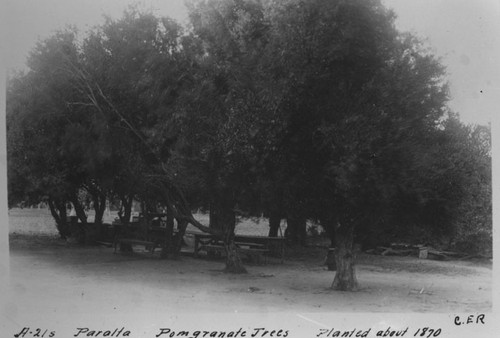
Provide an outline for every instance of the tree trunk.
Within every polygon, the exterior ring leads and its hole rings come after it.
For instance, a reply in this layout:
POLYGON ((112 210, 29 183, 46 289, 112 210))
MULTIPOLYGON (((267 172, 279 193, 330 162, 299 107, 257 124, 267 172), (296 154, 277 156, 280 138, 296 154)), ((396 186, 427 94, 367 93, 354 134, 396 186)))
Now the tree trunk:
POLYGON ((321 218, 321 224, 324 229, 325 229, 329 239, 330 239, 330 246, 331 248, 335 248, 336 244, 335 236, 337 224, 338 224, 337 219, 335 216, 328 215, 321 218))
POLYGON ((175 237, 174 238, 174 255, 178 255, 180 252, 182 247, 183 239, 188 223, 189 222, 177 220, 178 227, 178 231, 175 237))
POLYGON ((56 202, 49 197, 48 203, 51 214, 54 219, 56 223, 56 227, 61 239, 67 239, 67 237, 71 236, 71 232, 67 220, 67 214, 65 205, 61 214, 61 208, 58 208, 56 202))
POLYGON ((72 202, 74 206, 78 219, 80 220, 82 224, 86 224, 87 222, 87 216, 83 207, 78 201, 77 199, 74 199, 72 202))
POLYGON ((211 217, 213 214, 214 220, 210 222, 212 228, 212 222, 216 229, 222 229, 224 238, 223 239, 226 255, 226 264, 225 271, 233 273, 246 273, 247 271, 243 265, 235 244, 234 243, 234 234, 236 223, 236 216, 234 210, 235 203, 231 193, 226 191, 214 196, 213 202, 211 206, 211 217))
POLYGON ((213 201, 210 203, 209 218, 209 226, 211 229, 224 231, 223 230, 224 224, 223 225, 223 220, 221 220, 221 216, 223 217, 223 215, 218 214, 222 212, 220 209, 219 203, 215 202, 217 201, 213 201))
POLYGON ((297 225, 298 243, 302 246, 307 246, 307 221, 305 218, 301 217, 297 220, 297 225))
POLYGON ((99 237, 103 237, 102 234, 106 233, 105 225, 104 227, 103 223, 103 219, 104 213, 106 209, 106 195, 100 191, 96 190, 92 192, 94 204, 95 215, 94 220, 94 224, 92 230, 94 231, 88 231, 90 230, 87 226, 87 231, 86 240, 98 240, 99 237))
POLYGON ((93 195, 95 214, 94 223, 97 225, 101 225, 103 221, 103 218, 106 207, 106 195, 100 192, 96 192, 91 195, 93 195))
POLYGON ((330 240, 330 247, 332 247, 332 248, 336 246, 335 225, 331 225, 327 228, 329 228, 328 233, 330 240))
POLYGON ((225 272, 233 273, 247 273, 246 269, 243 265, 235 244, 234 239, 230 239, 225 242, 226 262, 225 272))
POLYGON ((89 233, 87 225, 87 217, 85 211, 83 207, 78 200, 78 198, 75 194, 75 196, 71 196, 71 201, 76 212, 77 218, 71 220, 73 228, 77 229, 76 237, 79 244, 84 244, 88 242, 88 237, 89 233), (80 224, 78 221, 79 218, 80 224))
POLYGON ((174 219, 172 210, 167 206, 166 232, 165 240, 161 253, 161 258, 166 258, 170 255, 168 254, 172 254, 175 252, 175 248, 173 244, 174 219))
POLYGON ((271 214, 269 218, 269 231, 268 236, 271 237, 278 237, 278 231, 280 227, 281 219, 282 218, 278 215, 275 215, 271 214))
POLYGON ((302 246, 306 246, 306 240, 307 236, 306 231, 306 219, 302 217, 296 216, 289 216, 287 219, 287 227, 285 233, 288 242, 292 244, 297 244, 302 246))
POLYGON ((335 256, 337 271, 333 282, 331 288, 342 291, 354 291, 358 289, 358 284, 355 272, 355 257, 353 249, 353 239, 354 227, 350 224, 343 223, 335 230, 336 246, 335 256))
MULTIPOLYGON (((125 196, 124 194, 121 198, 122 205, 118 214, 121 224, 121 231, 127 228, 130 221, 131 216, 131 212, 133 201, 133 195, 125 196)), ((132 245, 127 243, 120 243, 120 248, 119 246, 120 251, 127 252, 132 252, 133 250, 132 245)), ((115 225, 115 230, 114 237, 118 236, 117 229, 115 225)))
POLYGON ((133 198, 132 196, 122 196, 121 199, 122 204, 118 216, 122 224, 127 225, 130 221, 133 198))
POLYGON ((236 219, 235 214, 233 209, 227 206, 224 210, 221 210, 224 216, 218 219, 223 222, 224 239, 224 243, 226 254, 226 264, 225 271, 233 273, 246 273, 247 271, 243 265, 236 246, 234 242, 234 235, 236 223, 236 219))
POLYGON ((287 217, 286 222, 287 226, 285 230, 285 236, 287 243, 291 243, 292 245, 295 241, 296 237, 296 225, 293 219, 289 217, 287 217))

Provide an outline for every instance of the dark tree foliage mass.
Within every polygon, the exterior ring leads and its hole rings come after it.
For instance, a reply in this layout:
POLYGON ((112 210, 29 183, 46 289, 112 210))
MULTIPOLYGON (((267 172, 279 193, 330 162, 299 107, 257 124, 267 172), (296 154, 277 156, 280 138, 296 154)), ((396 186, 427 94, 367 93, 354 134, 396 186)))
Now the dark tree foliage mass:
POLYGON ((337 249, 337 272, 332 287, 341 290, 357 289, 353 244, 374 245, 381 241, 442 242, 462 250, 477 251, 491 245, 491 177, 490 134, 489 127, 464 125, 446 105, 448 98, 444 67, 415 36, 395 30, 395 15, 377 0, 312 0, 308 1, 202 0, 189 3, 189 24, 184 27, 172 20, 131 8, 118 20, 108 19, 83 37, 69 28, 37 44, 29 58, 27 71, 10 77, 7 95, 9 204, 47 200, 62 238, 72 234, 66 219, 66 202, 74 203, 84 233, 86 221, 81 201, 82 190, 93 201, 97 223, 101 222, 106 200, 119 199, 125 208, 124 220, 128 220, 133 199, 157 201, 168 207, 184 230, 188 223, 222 238, 226 246, 226 269, 235 272, 245 272, 232 240, 238 216, 264 215, 270 219, 270 236, 276 236, 281 219, 287 219, 287 235, 292 242, 305 244, 307 220, 321 223, 337 249), (190 212, 198 207, 210 211, 210 227, 198 223, 190 212))

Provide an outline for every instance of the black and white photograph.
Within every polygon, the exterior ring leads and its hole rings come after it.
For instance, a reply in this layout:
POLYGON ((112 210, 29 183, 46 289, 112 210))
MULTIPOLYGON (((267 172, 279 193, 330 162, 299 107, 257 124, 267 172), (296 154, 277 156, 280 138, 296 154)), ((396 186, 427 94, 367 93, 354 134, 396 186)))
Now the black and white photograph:
POLYGON ((4 69, 2 132, 2 243, 5 290, 1 306, 4 337, 293 337, 493 337, 500 324, 495 309, 494 243, 495 147, 496 114, 500 106, 500 0, 7 0, 2 2, 2 61, 4 69))

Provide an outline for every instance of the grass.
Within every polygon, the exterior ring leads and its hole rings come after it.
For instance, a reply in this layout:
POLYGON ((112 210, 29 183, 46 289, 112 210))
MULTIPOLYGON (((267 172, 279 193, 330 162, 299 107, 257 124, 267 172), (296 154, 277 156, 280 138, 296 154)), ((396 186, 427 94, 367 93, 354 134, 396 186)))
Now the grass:
MULTIPOLYGON (((33 209, 27 208, 23 209, 17 208, 9 209, 9 233, 14 234, 25 234, 57 236, 58 234, 55 224, 55 222, 48 209, 33 209)), ((243 235, 256 235, 267 236, 269 228, 267 219, 262 218, 260 219, 241 219, 236 226, 236 233, 243 235)), ((208 226, 209 220, 209 214, 195 213, 195 218, 203 224, 208 226)), ((116 211, 104 214, 104 222, 111 223, 117 216, 116 211)), ((88 214, 88 220, 92 222, 94 214, 91 210, 88 214)), ((198 230, 190 225, 187 230, 196 231, 198 230)), ((283 221, 282 226, 282 234, 286 226, 283 221)))
POLYGON ((10 209, 8 213, 9 219, 9 233, 20 234, 47 235, 58 235, 57 228, 56 230, 55 222, 48 209, 10 209))

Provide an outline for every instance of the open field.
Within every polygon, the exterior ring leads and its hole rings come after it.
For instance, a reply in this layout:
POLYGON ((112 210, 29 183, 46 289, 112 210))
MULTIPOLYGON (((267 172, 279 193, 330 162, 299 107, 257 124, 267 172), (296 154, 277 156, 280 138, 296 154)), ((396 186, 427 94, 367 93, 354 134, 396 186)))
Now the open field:
MULTIPOLYGON (((492 269, 490 261, 451 261, 443 262, 419 259, 412 257, 385 257, 360 254, 358 258, 357 273, 361 288, 358 292, 336 292, 328 288, 333 280, 334 272, 327 271, 324 265, 325 249, 316 247, 288 249, 285 263, 271 262, 266 265, 248 266, 249 273, 245 275, 230 275, 222 272, 225 263, 219 260, 197 259, 184 255, 176 260, 161 260, 143 253, 125 254, 113 254, 111 247, 83 247, 58 239, 54 232, 46 233, 51 227, 50 215, 36 215, 10 211, 10 265, 11 289, 14 301, 9 303, 12 311, 23 313, 51 312, 81 314, 98 310, 109 313, 114 311, 131 312, 147 311, 158 312, 261 312, 480 312, 492 311, 492 269)), ((266 229, 267 225, 262 223, 257 228, 266 229)))
MULTIPOLYGON (((31 209, 27 208, 23 209, 16 208, 9 210, 9 232, 19 234, 51 235, 56 236, 57 232, 54 221, 48 209, 31 209)), ((255 220, 243 219, 236 227, 237 234, 254 235, 262 235, 266 236, 268 233, 268 225, 267 220, 259 219, 255 220)), ((117 216, 117 211, 112 211, 104 214, 104 223, 112 223, 117 216)), ((208 225, 209 217, 207 214, 198 213, 194 216, 203 224, 208 225)), ((94 217, 93 210, 88 213, 88 221, 92 222, 94 217)), ((188 230, 194 230, 197 229, 189 225, 188 230)), ((282 223, 282 227, 283 233, 286 225, 282 223)))

